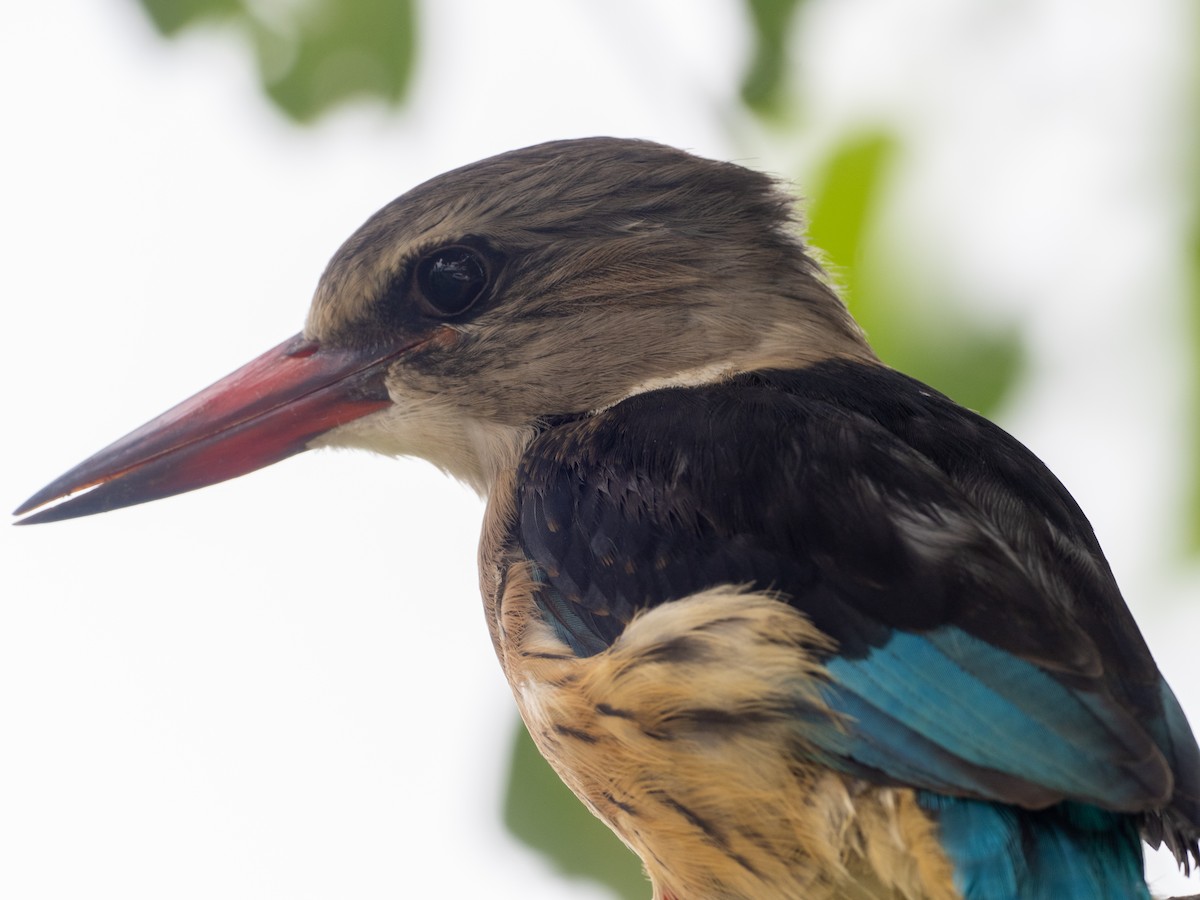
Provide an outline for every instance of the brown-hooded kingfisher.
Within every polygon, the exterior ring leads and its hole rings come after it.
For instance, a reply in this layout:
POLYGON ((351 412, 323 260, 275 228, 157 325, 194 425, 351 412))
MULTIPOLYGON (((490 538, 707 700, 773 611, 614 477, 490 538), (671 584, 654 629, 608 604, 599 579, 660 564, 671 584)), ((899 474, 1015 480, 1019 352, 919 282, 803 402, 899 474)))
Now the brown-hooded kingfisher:
POLYGON ((28 523, 86 515, 176 494, 248 472, 314 446, 349 446, 426 458, 488 497, 479 557, 486 617, 500 662, 536 745, 574 792, 641 857, 659 900, 846 898, 1093 900, 1147 898, 1140 843, 1166 844, 1185 868, 1200 859, 1200 749, 1125 604, 1086 517, 1054 475, 1014 437, 934 390, 882 364, 796 233, 792 201, 767 175, 644 141, 601 138, 545 143, 462 167, 413 189, 374 214, 336 253, 319 283, 304 331, 82 463, 22 505, 28 523))

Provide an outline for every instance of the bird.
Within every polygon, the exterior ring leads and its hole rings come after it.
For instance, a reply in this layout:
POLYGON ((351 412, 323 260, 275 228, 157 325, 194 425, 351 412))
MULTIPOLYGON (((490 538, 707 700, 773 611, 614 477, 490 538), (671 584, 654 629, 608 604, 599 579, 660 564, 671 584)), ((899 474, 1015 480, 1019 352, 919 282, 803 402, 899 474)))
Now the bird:
POLYGON ((1169 847, 1185 872, 1200 860, 1200 752, 1182 708, 1154 663, 1084 512, 1045 464, 1003 429, 881 361, 804 238, 797 206, 784 184, 762 172, 644 140, 600 137, 541 143, 463 166, 413 188, 372 215, 335 253, 319 281, 303 331, 66 472, 19 507, 20 524, 44 523, 152 501, 244 474, 314 447, 350 447, 426 459, 486 497, 479 547, 479 579, 489 636, 535 745, 570 789, 640 857, 656 900, 1148 898, 1141 843, 1169 847))

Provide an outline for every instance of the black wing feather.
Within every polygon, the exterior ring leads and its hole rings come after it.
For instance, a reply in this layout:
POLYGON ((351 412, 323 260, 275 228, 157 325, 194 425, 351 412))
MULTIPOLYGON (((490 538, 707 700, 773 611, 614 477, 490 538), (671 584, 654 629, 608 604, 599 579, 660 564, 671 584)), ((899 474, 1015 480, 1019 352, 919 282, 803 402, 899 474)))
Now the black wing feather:
POLYGON ((1120 594, 1088 521, 1067 491, 1040 461, 1009 434, 917 381, 882 367, 832 361, 802 370, 752 372, 715 385, 661 390, 632 397, 609 410, 550 428, 533 443, 521 463, 516 541, 553 590, 550 613, 580 654, 595 653, 612 642, 639 610, 731 582, 778 592, 837 642, 839 658, 860 659, 899 632, 920 634, 951 626, 1042 669, 1066 686, 1110 703, 1115 720, 1144 721, 1176 774, 1172 829, 1192 843, 1200 810, 1200 752, 1185 728, 1169 722, 1178 709, 1165 709, 1162 678, 1120 594))

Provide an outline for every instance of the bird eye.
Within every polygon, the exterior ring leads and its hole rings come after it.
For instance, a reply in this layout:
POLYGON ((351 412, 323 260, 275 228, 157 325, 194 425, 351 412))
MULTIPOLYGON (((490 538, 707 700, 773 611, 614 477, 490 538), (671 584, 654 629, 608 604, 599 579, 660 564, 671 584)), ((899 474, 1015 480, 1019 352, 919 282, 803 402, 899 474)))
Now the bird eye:
POLYGON ((432 311, 440 316, 454 316, 467 310, 483 292, 488 280, 487 271, 481 258, 471 249, 459 245, 436 250, 422 259, 416 269, 416 280, 417 286, 432 311))

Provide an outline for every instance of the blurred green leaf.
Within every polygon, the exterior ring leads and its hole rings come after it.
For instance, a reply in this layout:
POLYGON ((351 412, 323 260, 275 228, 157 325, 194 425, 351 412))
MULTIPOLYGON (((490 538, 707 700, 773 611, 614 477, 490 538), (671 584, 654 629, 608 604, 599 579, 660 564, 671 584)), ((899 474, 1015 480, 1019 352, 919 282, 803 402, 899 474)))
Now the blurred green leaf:
POLYGON ((408 0, 330 0, 306 20, 299 33, 289 34, 260 27, 256 31, 268 94, 287 113, 302 122, 313 118, 339 102, 358 95, 374 96, 398 104, 405 95, 415 56, 415 9, 408 0), (276 76, 272 61, 287 57, 289 51, 294 55, 276 76))
POLYGON ((608 886, 623 900, 644 900, 650 894, 650 886, 636 857, 571 793, 541 756, 524 726, 519 724, 515 735, 504 807, 504 823, 514 835, 552 860, 562 875, 588 879, 608 886))
MULTIPOLYGON (((1193 205, 1189 243, 1189 266, 1188 304, 1190 383, 1187 395, 1188 407, 1184 413, 1188 418, 1190 471, 1188 472, 1185 550, 1192 555, 1200 554, 1200 166, 1195 163, 1196 154, 1200 149, 1200 67, 1194 63, 1193 68, 1191 113, 1192 158, 1190 195, 1193 205)), ((1193 46, 1200 51, 1200 28, 1194 31, 1193 46)), ((1200 17, 1195 17, 1194 24, 1200 26, 1200 17)))
POLYGON ((139 0, 159 32, 165 36, 173 36, 186 27, 204 20, 227 18, 244 12, 243 3, 239 0, 139 0))
MULTIPOLYGON (((1200 203, 1194 214, 1190 249, 1189 334, 1191 347, 1190 360, 1191 384, 1188 393, 1189 407, 1187 411, 1189 422, 1190 451, 1188 455, 1190 462, 1188 493, 1187 552, 1194 554, 1200 553, 1200 203)), ((1193 197, 1200 196, 1200 189, 1193 190, 1193 197)), ((1200 183, 1200 169, 1196 173, 1196 180, 1200 183)))
POLYGON ((264 91, 285 114, 298 121, 309 121, 350 98, 371 96, 396 105, 404 99, 414 67, 416 48, 416 0, 315 0, 267 5, 236 0, 139 0, 160 33, 171 37, 188 27, 208 21, 227 21, 248 33, 256 50, 264 91))
POLYGON ((754 30, 755 44, 754 54, 741 86, 741 97, 746 106, 759 115, 766 116, 778 114, 785 105, 787 65, 788 60, 787 45, 791 23, 802 0, 746 0, 746 7, 754 30))
POLYGON ((1026 357, 1019 330, 1014 327, 995 330, 980 328, 965 317, 949 312, 937 330, 897 341, 876 341, 876 345, 883 344, 887 349, 881 353, 891 365, 948 395, 964 406, 985 415, 992 415, 1007 397, 1024 367, 1026 357))
POLYGON ((886 242, 875 239, 876 224, 899 145, 894 137, 881 131, 854 136, 835 149, 816 180, 817 188, 810 201, 809 240, 825 254, 834 274, 844 288, 852 312, 868 334, 879 356, 888 364, 927 383, 966 406, 986 414, 995 410, 1005 397, 1023 366, 1024 355, 1019 333, 1014 329, 983 328, 955 303, 925 294, 918 296, 910 286, 913 278, 886 251, 886 242))
POLYGON ((812 244, 824 253, 851 299, 852 306, 862 322, 861 315, 870 315, 872 309, 859 297, 857 278, 860 272, 867 233, 875 218, 889 169, 898 149, 896 140, 885 133, 869 133, 851 138, 836 149, 815 181, 816 187, 808 202, 808 235, 812 244))

